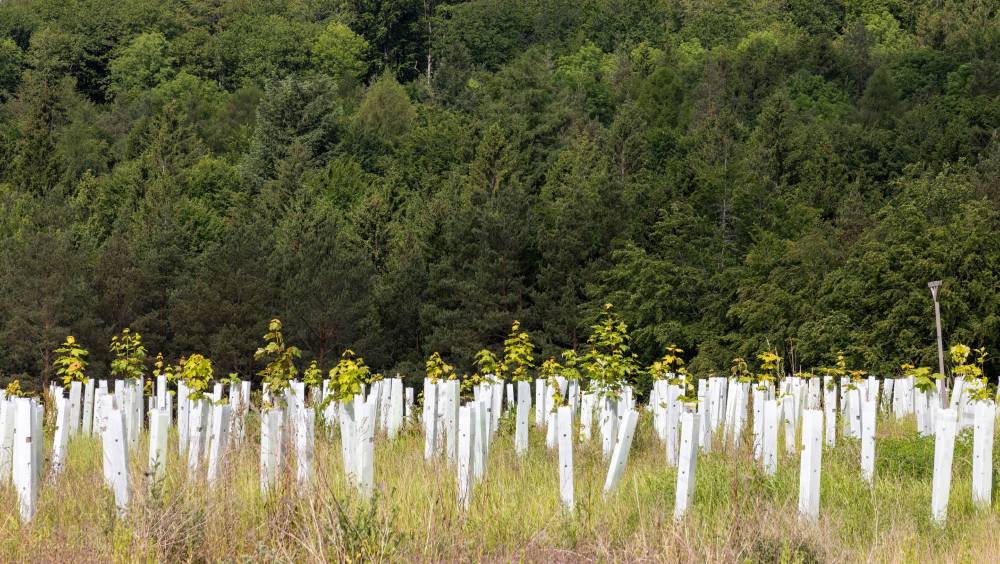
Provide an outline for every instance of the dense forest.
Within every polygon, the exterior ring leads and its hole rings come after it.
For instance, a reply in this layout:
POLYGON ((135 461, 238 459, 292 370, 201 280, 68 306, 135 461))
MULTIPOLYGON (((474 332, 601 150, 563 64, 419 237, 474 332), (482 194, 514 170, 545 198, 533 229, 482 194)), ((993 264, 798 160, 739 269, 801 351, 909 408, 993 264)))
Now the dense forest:
POLYGON ((327 368, 349 347, 378 369, 419 376, 425 358, 435 351, 465 371, 480 347, 498 347, 516 318, 546 355, 581 345, 604 303, 610 302, 629 325, 635 352, 647 363, 677 342, 698 374, 726 370, 732 357, 774 348, 795 368, 827 365, 843 350, 851 365, 885 375, 906 361, 936 366, 933 306, 926 282, 940 278, 945 339, 1000 349, 1000 29, 996 0, 899 0, 472 0, 6 0, 0 10, 0 373, 35 380, 51 376, 51 351, 70 333, 92 350, 94 374, 103 373, 109 338, 126 326, 142 333, 151 354, 205 353, 224 371, 255 374, 253 353, 273 316, 283 320, 288 340, 327 368))

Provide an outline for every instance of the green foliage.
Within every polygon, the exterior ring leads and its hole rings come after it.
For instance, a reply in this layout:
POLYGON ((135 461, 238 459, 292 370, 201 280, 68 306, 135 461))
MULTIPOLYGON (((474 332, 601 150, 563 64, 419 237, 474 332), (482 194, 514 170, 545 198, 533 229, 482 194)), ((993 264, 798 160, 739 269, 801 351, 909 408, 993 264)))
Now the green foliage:
POLYGON ((651 377, 655 380, 661 380, 670 379, 672 384, 682 383, 680 382, 685 379, 687 372, 684 359, 680 356, 684 351, 672 343, 666 347, 665 355, 659 360, 651 364, 648 370, 651 377))
POLYGON ((179 376, 189 390, 188 395, 189 399, 196 400, 204 398, 209 389, 210 383, 214 375, 214 370, 211 360, 200 354, 193 354, 184 361, 182 369, 179 376))
POLYGON ((254 355, 254 359, 259 362, 266 362, 265 367, 258 372, 264 383, 268 384, 270 394, 276 398, 282 398, 285 390, 289 387, 291 381, 299 373, 294 361, 301 356, 301 351, 296 347, 286 345, 282 331, 282 325, 280 319, 272 319, 268 325, 268 331, 263 337, 265 345, 257 349, 254 355))
POLYGON ((495 380, 502 381, 504 377, 505 366, 499 360, 489 349, 482 349, 474 356, 474 363, 478 370, 476 375, 484 379, 487 375, 491 375, 495 380))
POLYGON ((25 397, 25 393, 22 389, 19 379, 13 379, 9 381, 5 389, 6 397, 25 397))
POLYGON ((416 117, 416 113, 405 90, 391 74, 384 74, 367 89, 355 116, 355 123, 362 132, 385 143, 393 143, 408 131, 416 117))
POLYGON ((335 401, 342 403, 353 400, 354 396, 361 393, 363 385, 369 383, 372 377, 371 371, 362 358, 355 355, 353 351, 346 349, 338 363, 329 371, 331 398, 335 401))
POLYGON ((6 99, 14 92, 20 81, 21 75, 25 62, 25 58, 24 54, 18 45, 9 38, 5 38, 0 41, 0 99, 6 99))
POLYGON ((314 359, 303 371, 303 382, 308 386, 318 386, 322 385, 323 377, 322 369, 321 371, 314 359))
POLYGON ((628 330, 627 326, 613 311, 613 305, 609 303, 604 305, 602 312, 596 323, 591 328, 591 334, 588 338, 586 353, 580 357, 580 364, 583 372, 590 381, 591 388, 600 395, 618 396, 634 374, 638 371, 637 356, 630 351, 628 330))
POLYGON ((566 405, 566 400, 561 392, 558 377, 562 375, 563 367, 553 358, 549 358, 543 362, 540 368, 540 376, 545 379, 552 392, 552 407, 550 411, 554 413, 562 406, 566 405))
POLYGON ((76 381, 87 383, 87 378, 85 374, 87 363, 87 359, 88 351, 78 344, 74 336, 67 336, 62 346, 54 351, 57 355, 54 364, 57 367, 56 374, 62 378, 64 386, 69 386, 71 382, 76 381))
POLYGON ((109 63, 110 90, 115 94, 134 93, 156 86, 172 77, 174 60, 169 54, 169 43, 162 33, 155 32, 139 34, 109 63))
POLYGON ((582 377, 581 368, 581 358, 574 350, 569 349, 562 352, 563 363, 561 366, 561 373, 569 380, 578 380, 582 377))
POLYGON ((344 24, 338 21, 331 21, 317 36, 312 45, 311 52, 314 66, 340 80, 356 80, 362 78, 368 70, 368 64, 365 58, 370 47, 367 41, 344 24))
POLYGON ((731 364, 730 375, 739 382, 743 382, 743 383, 752 381, 753 376, 746 361, 743 358, 737 357, 732 360, 731 364))
MULTIPOLYGON (((88 3, 66 7, 40 0, 0 5, 0 263, 0 302, 0 370, 41 380, 56 376, 52 345, 71 333, 82 342, 102 342, 125 326, 141 333, 149 350, 209 351, 220 373, 254 374, 260 319, 295 319, 284 336, 321 367, 346 348, 364 349, 373 369, 419 375, 429 354, 437 350, 462 373, 473 372, 476 351, 502 343, 514 318, 531 327, 534 357, 555 357, 573 374, 563 350, 585 351, 593 314, 609 301, 630 329, 629 352, 646 368, 675 342, 692 374, 724 373, 733 356, 753 360, 762 349, 783 357, 783 371, 822 373, 837 350, 872 374, 888 374, 905 358, 929 367, 935 363, 933 308, 926 280, 944 279, 941 296, 945 338, 991 348, 1000 344, 1000 203, 993 188, 1000 169, 1000 66, 994 52, 998 25, 991 12, 956 2, 920 4, 789 0, 776 9, 751 3, 466 2, 244 3, 88 3)), ((115 353, 101 347, 88 356, 90 373, 110 372, 115 353)), ((999 361, 987 356, 983 373, 994 373, 999 361)))
POLYGON ((758 354, 757 358, 760 362, 760 370, 756 376, 757 383, 762 385, 769 382, 776 385, 777 381, 781 376, 782 358, 772 351, 765 351, 758 354))
POLYGON ((534 366, 534 346, 527 332, 521 330, 520 321, 514 320, 509 333, 504 342, 504 358, 502 367, 504 372, 509 373, 513 381, 531 381, 530 371, 534 366))
POLYGON ((145 372, 146 350, 142 342, 142 336, 137 332, 132 332, 129 328, 125 328, 119 335, 113 335, 109 348, 114 357, 111 363, 111 375, 118 378, 139 380, 143 379, 145 372))
POLYGON ((434 352, 427 360, 425 366, 425 377, 433 383, 437 383, 441 380, 446 379, 451 380, 457 377, 454 371, 454 367, 446 363, 438 352, 434 352))

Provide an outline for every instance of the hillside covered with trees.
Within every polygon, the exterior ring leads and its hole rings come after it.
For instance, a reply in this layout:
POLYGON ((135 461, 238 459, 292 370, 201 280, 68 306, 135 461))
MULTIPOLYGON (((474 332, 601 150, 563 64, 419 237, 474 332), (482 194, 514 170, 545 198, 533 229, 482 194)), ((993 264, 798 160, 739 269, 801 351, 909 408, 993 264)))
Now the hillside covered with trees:
POLYGON ((482 346, 497 347, 516 318, 548 354, 578 345, 607 301, 628 321, 640 359, 650 362, 671 342, 687 350, 695 373, 725 372, 732 357, 774 347, 797 368, 827 365, 842 349, 854 365, 883 375, 905 361, 936 365, 932 304, 926 281, 941 278, 945 339, 1000 349, 1000 30, 996 1, 806 0, 482 0, 448 3, 432 0, 7 0, 0 13, 0 374, 51 375, 51 351, 70 333, 93 350, 94 374, 101 373, 109 337, 126 326, 142 333, 151 354, 205 353, 223 370, 254 374, 253 352, 271 316, 283 319, 288 339, 326 368, 349 346, 377 369, 415 375, 435 350, 464 370, 482 346))

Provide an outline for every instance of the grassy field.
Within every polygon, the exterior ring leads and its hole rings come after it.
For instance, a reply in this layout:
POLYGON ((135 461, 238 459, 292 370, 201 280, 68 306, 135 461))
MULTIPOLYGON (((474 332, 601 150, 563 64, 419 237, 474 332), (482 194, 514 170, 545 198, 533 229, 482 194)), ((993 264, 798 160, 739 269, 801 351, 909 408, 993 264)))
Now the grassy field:
MULTIPOLYGON (((101 452, 98 440, 80 437, 70 441, 68 466, 58 480, 45 479, 35 520, 23 527, 18 520, 16 495, 11 487, 0 488, 0 561, 257 561, 386 560, 669 561, 825 562, 830 561, 994 561, 1000 554, 1000 525, 996 509, 978 510, 971 504, 971 433, 959 435, 947 527, 937 529, 929 520, 934 439, 917 437, 912 419, 898 423, 885 415, 879 423, 875 484, 870 488, 860 479, 859 442, 840 439, 837 448, 823 452, 820 522, 803 524, 797 517, 799 457, 782 457, 775 477, 765 477, 750 457, 750 446, 700 456, 695 497, 688 519, 673 523, 675 471, 666 467, 663 448, 655 438, 649 415, 642 415, 628 466, 619 488, 605 499, 600 495, 607 469, 597 441, 575 450, 576 511, 568 516, 559 507, 557 453, 545 450, 543 434, 532 428, 530 453, 521 461, 513 455, 511 419, 505 420, 491 451, 485 480, 475 486, 471 508, 465 515, 457 509, 454 471, 442 461, 428 465, 423 459, 423 438, 413 429, 395 442, 377 441, 375 475, 377 497, 371 502, 358 501, 344 479, 336 433, 330 441, 321 430, 316 440, 316 478, 312 492, 297 491, 287 480, 267 499, 258 494, 258 447, 254 439, 229 453, 225 478, 213 488, 186 479, 183 464, 174 456, 162 487, 151 493, 145 479, 146 440, 132 456, 133 501, 127 518, 118 518, 101 473, 101 452)), ((171 437, 171 455, 176 454, 176 437, 171 437)), ((251 420, 248 437, 258 436, 251 420)))

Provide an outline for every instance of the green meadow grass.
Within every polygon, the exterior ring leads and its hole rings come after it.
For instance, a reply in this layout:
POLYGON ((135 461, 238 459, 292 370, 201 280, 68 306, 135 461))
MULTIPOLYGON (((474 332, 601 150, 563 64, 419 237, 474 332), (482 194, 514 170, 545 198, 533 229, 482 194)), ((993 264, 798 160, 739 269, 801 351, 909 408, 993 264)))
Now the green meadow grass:
MULTIPOLYGON (((223 478, 211 489, 201 480, 187 481, 185 461, 176 458, 176 436, 172 436, 167 478, 152 491, 144 474, 147 448, 144 437, 131 457, 132 502, 127 516, 119 517, 102 477, 100 444, 95 438, 77 437, 70 442, 67 467, 57 479, 44 478, 35 519, 28 525, 19 524, 16 495, 11 486, 0 488, 0 561, 89 561, 462 561, 477 560, 576 561, 738 561, 742 562, 993 561, 1000 553, 997 509, 976 509, 971 502, 971 433, 961 434, 956 444, 953 483, 947 525, 939 529, 929 521, 934 439, 917 437, 912 419, 897 422, 885 416, 879 421, 875 481, 870 487, 860 479, 859 442, 838 438, 837 448, 823 450, 820 518, 817 523, 802 522, 797 514, 799 456, 787 456, 779 438, 781 456, 776 476, 766 477, 752 459, 750 444, 700 455, 697 468, 695 498, 687 519, 677 524, 673 519, 676 473, 665 465, 664 448, 654 436, 651 418, 643 413, 623 479, 617 489, 605 498, 602 489, 607 469, 597 440, 574 449, 576 508, 571 515, 562 510, 559 498, 557 452, 544 449, 544 434, 532 426, 530 451, 522 460, 513 455, 511 418, 505 419, 491 449, 486 478, 475 486, 470 510, 457 509, 455 470, 442 461, 424 462, 422 436, 412 428, 395 441, 377 440, 375 468, 376 495, 372 501, 360 501, 344 479, 337 435, 317 430, 314 484, 308 493, 294 486, 293 458, 286 461, 286 479, 266 498, 259 494, 257 441, 249 441, 229 453, 223 478)), ((247 437, 257 437, 256 423, 250 418, 247 437)))

